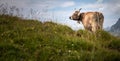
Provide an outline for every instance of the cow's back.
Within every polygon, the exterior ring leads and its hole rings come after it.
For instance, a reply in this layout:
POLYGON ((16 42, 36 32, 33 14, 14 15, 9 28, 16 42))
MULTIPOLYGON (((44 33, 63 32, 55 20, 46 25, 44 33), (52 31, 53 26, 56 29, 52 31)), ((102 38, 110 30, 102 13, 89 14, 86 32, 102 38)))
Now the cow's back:
POLYGON ((83 26, 84 24, 85 29, 93 31, 95 31, 99 29, 102 29, 103 25, 103 22, 104 18, 102 13, 98 12, 87 12, 85 13, 84 14, 82 20, 83 26))

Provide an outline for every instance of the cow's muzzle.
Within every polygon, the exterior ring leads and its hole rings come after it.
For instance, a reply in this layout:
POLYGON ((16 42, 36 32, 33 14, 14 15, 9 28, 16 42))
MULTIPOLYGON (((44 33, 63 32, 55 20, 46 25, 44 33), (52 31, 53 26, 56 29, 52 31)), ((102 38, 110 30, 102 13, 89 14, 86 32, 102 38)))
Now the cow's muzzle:
POLYGON ((70 15, 69 19, 72 19, 70 15))

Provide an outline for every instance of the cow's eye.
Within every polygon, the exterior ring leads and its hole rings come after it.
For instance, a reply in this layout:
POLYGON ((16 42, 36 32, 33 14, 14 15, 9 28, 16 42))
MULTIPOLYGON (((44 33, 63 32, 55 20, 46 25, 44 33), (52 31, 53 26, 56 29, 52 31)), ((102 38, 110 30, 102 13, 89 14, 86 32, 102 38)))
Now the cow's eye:
POLYGON ((73 14, 76 16, 77 16, 77 14, 73 14))

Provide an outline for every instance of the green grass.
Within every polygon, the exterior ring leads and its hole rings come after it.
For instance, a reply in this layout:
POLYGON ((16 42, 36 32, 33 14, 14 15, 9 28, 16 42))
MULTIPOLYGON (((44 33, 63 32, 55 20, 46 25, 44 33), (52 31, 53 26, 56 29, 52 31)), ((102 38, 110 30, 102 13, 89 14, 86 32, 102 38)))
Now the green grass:
POLYGON ((96 33, 92 33, 84 30, 74 31, 70 28, 68 26, 57 24, 52 22, 48 22, 42 23, 40 21, 34 20, 27 20, 16 17, 12 17, 7 15, 0 15, 0 61, 120 61, 120 39, 113 36, 108 33, 109 32, 103 31, 97 31, 96 33))

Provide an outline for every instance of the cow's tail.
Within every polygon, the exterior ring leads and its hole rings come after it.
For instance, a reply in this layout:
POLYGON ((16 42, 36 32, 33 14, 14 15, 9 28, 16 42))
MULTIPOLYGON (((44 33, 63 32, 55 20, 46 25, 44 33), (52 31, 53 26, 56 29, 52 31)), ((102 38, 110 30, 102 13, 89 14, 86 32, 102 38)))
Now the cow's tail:
POLYGON ((101 28, 100 25, 100 17, 98 12, 96 12, 96 29, 100 29, 101 28))
POLYGON ((100 24, 99 22, 100 26, 100 29, 104 28, 103 27, 103 25, 104 17, 102 13, 99 13, 99 20, 100 24))

